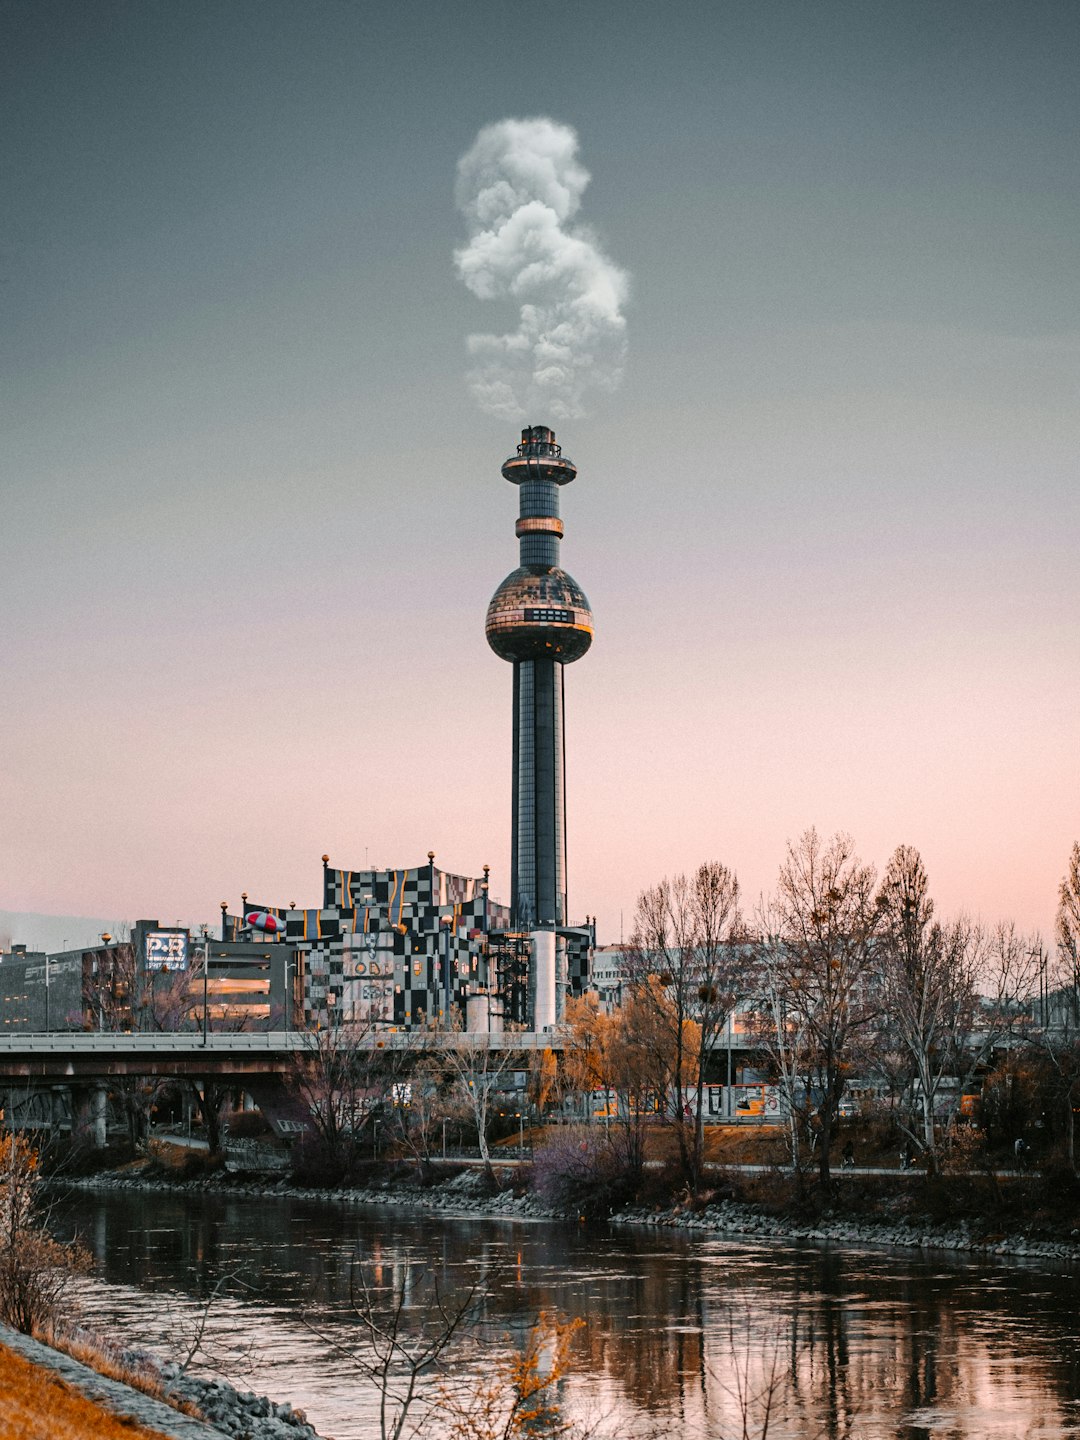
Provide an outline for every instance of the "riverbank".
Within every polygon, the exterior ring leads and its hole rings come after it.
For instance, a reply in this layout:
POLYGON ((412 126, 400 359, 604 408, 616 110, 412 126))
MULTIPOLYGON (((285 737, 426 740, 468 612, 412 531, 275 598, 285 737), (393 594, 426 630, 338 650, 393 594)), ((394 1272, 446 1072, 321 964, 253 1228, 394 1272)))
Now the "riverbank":
POLYGON ((29 1406, 37 1389, 42 1392, 49 1429, 34 1430, 33 1411, 29 1408, 22 1432, 28 1436, 49 1434, 51 1440, 110 1440, 119 1435, 170 1440, 324 1440, 289 1403, 276 1404, 265 1397, 239 1391, 222 1380, 204 1380, 181 1372, 180 1368, 145 1351, 114 1348, 88 1336, 80 1349, 96 1353, 110 1371, 140 1375, 150 1391, 132 1386, 59 1349, 0 1324, 0 1350, 31 1367, 19 1387, 20 1398, 29 1406))
POLYGON ((968 1221, 934 1223, 915 1215, 902 1222, 857 1221, 845 1216, 823 1217, 808 1221, 774 1215, 735 1201, 726 1200, 697 1209, 676 1206, 668 1210, 651 1210, 646 1207, 629 1207, 611 1216, 608 1223, 616 1226, 676 1229, 697 1235, 726 1235, 746 1238, 926 1251, 948 1251, 983 1258, 1010 1257, 1080 1265, 1080 1244, 1074 1241, 1041 1239, 1021 1234, 1000 1234, 987 1229, 985 1223, 968 1221))
MULTIPOLYGON (((935 1220, 914 1212, 897 1219, 861 1219, 842 1213, 805 1218, 732 1199, 721 1199, 702 1205, 629 1205, 606 1217, 609 1225, 686 1231, 690 1234, 909 1250, 945 1251, 985 1258, 1010 1257, 1080 1266, 1080 1223, 1068 1238, 1037 1237, 1021 1230, 999 1231, 984 1218, 935 1220)), ((353 1206, 382 1206, 468 1217, 482 1215, 524 1220, 579 1220, 575 1215, 553 1209, 528 1192, 516 1193, 508 1188, 489 1194, 480 1171, 466 1171, 443 1183, 423 1187, 389 1180, 377 1187, 308 1189, 283 1180, 270 1182, 218 1174, 180 1180, 110 1172, 66 1182, 80 1189, 150 1191, 278 1198, 353 1206)))

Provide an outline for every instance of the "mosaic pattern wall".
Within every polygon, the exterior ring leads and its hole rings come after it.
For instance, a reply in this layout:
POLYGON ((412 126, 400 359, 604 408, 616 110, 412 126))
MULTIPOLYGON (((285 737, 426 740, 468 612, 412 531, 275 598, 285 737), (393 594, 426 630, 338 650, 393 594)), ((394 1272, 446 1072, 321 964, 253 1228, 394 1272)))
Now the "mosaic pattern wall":
MULTIPOLYGON (((285 921, 283 941, 296 949, 303 986, 304 1022, 314 1023, 330 1019, 415 1027, 439 1020, 447 1005, 462 1006, 467 994, 499 983, 487 961, 485 941, 488 930, 507 928, 509 909, 489 900, 483 879, 452 874, 429 864, 402 870, 345 870, 323 866, 324 896, 320 909, 295 909, 246 902, 245 913, 262 910, 285 921)), ((225 914, 222 928, 231 939, 243 931, 242 918, 225 914)))
MULTIPOLYGON (((449 873, 429 864, 398 870, 346 870, 323 866, 323 905, 317 909, 293 909, 245 901, 244 913, 266 912, 285 922, 279 942, 295 948, 302 987, 303 1021, 311 1024, 342 1020, 410 1028, 440 1021, 448 1005, 462 1015, 468 995, 489 992, 499 997, 505 1020, 528 1025, 530 1008, 527 944, 506 935, 510 928, 510 909, 489 899, 484 879, 449 873)), ((589 925, 567 935, 564 965, 572 994, 587 986, 593 931, 589 925)), ((243 917, 223 914, 223 937, 234 941, 245 935, 243 917)), ((272 936, 260 936, 260 942, 275 943, 272 936)))

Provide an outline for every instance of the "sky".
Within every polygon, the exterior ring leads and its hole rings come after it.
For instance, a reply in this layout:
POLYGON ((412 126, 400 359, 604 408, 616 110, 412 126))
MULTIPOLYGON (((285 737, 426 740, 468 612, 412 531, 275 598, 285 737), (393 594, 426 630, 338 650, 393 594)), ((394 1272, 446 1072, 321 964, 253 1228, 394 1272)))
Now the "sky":
POLYGON ((498 474, 524 423, 479 410, 468 386, 467 335, 515 327, 516 306, 470 293, 454 268, 467 228, 454 199, 455 167, 485 125, 543 116, 576 130, 588 183, 578 217, 627 278, 625 378, 556 432, 580 473, 562 495, 563 563, 589 594, 598 627, 591 653, 566 671, 570 913, 598 915, 602 942, 629 932, 641 888, 715 858, 736 869, 750 911, 802 830, 847 831, 880 871, 898 843, 921 849, 940 912, 1009 918, 1050 938, 1059 880, 1079 831, 1080 599, 1077 571, 1080 338, 1080 11, 1074 3, 859 3, 401 0, 0 0, 0 686, 0 907, 16 913, 205 919, 245 890, 261 903, 319 903, 322 853, 344 868, 437 864, 473 875, 489 862, 496 896, 509 898, 511 670, 484 643, 486 601, 516 563, 516 493, 498 474))

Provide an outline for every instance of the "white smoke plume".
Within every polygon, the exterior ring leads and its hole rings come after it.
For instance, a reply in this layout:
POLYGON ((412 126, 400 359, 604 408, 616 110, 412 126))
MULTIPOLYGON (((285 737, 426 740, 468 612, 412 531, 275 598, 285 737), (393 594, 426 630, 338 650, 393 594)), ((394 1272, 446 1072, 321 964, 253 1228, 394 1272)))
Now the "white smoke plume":
POLYGON ((474 397, 485 411, 518 420, 574 418, 584 413, 584 397, 589 389, 613 390, 619 382, 626 351, 626 322, 622 310, 628 293, 628 275, 606 256, 587 227, 571 225, 590 177, 577 158, 578 140, 574 129, 547 118, 505 119, 482 129, 468 152, 459 161, 455 198, 469 225, 470 242, 455 253, 456 268, 467 287, 480 299, 510 299, 520 304, 518 329, 508 334, 470 334, 466 345, 476 364, 467 377, 474 397))

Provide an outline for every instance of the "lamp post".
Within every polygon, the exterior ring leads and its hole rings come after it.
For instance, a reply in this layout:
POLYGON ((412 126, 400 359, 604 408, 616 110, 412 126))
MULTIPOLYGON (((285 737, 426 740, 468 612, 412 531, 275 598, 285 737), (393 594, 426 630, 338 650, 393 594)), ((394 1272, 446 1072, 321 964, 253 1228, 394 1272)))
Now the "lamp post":
MULTIPOLYGON (((99 1023, 98 1028, 100 1034, 104 1029, 104 1000, 103 996, 104 974, 104 956, 98 975, 98 987, 97 1002, 99 1023)), ((101 932, 101 939, 106 951, 113 940, 110 932, 101 932)), ((110 963, 109 972, 109 983, 111 989, 115 986, 115 966, 110 963)))
POLYGON ((210 954, 210 939, 205 927, 203 927, 203 974, 202 979, 203 983, 202 1024, 202 1044, 204 1048, 208 1046, 208 974, 210 954))
MULTIPOLYGON (((293 994, 290 982, 290 958, 291 952, 289 946, 286 932, 284 963, 285 992, 284 997, 284 1026, 286 1038, 290 1034, 291 1012, 293 998, 293 994)), ((296 911, 296 900, 290 900, 289 905, 290 914, 296 911)))
POLYGON ((289 951, 286 945, 283 963, 284 967, 284 997, 283 1001, 284 1021, 284 1031, 287 1041, 290 1031, 290 1005, 291 999, 289 969, 289 951))
POLYGON ((445 1028, 449 1030, 451 1026, 451 933, 453 919, 448 916, 444 916, 441 921, 442 937, 443 1021, 445 1028))

